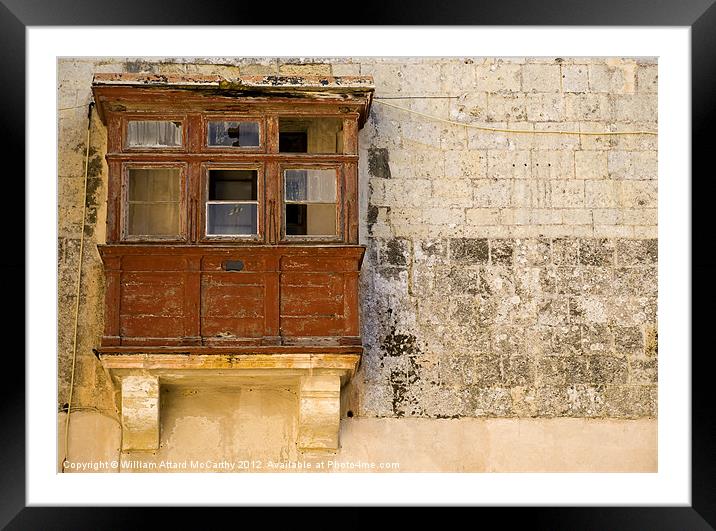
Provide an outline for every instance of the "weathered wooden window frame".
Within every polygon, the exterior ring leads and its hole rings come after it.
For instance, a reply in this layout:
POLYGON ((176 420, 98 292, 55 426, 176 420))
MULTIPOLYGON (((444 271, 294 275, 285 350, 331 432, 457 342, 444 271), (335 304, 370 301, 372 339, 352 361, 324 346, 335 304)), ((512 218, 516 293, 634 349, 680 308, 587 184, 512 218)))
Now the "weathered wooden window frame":
POLYGON ((236 114, 229 112, 224 113, 218 112, 205 112, 201 114, 201 142, 202 152, 207 153, 252 153, 261 154, 266 152, 266 116, 259 114, 236 114), (250 146, 246 147, 238 146, 213 146, 209 144, 208 137, 208 131, 209 123, 214 121, 225 122, 249 122, 258 123, 259 129, 259 146, 250 146))
POLYGON ((230 244, 348 244, 355 239, 356 228, 347 229, 348 218, 352 216, 357 201, 349 192, 348 181, 356 171, 354 140, 345 137, 346 125, 354 126, 346 116, 333 112, 294 113, 262 109, 247 114, 230 110, 224 112, 213 110, 181 113, 161 112, 132 112, 119 116, 119 151, 115 155, 118 165, 110 163, 110 171, 121 171, 118 216, 118 242, 145 243, 230 244), (128 204, 127 191, 127 169, 131 165, 135 167, 181 167, 182 182, 180 210, 181 237, 129 235, 127 221, 128 204), (208 167, 259 169, 259 179, 257 195, 258 235, 207 235, 206 204, 208 193, 208 167), (336 236, 287 235, 284 196, 284 169, 336 169, 336 236), (342 153, 282 153, 278 151, 279 137, 278 123, 281 118, 308 119, 344 119, 342 153), (147 121, 172 121, 182 123, 182 145, 177 147, 165 146, 127 146, 127 123, 134 120, 147 121), (208 146, 208 125, 210 121, 255 122, 259 127, 259 147, 208 146))
POLYGON ((160 152, 183 153, 188 152, 188 140, 189 136, 187 116, 183 114, 169 113, 133 113, 122 116, 121 125, 121 146, 122 152, 131 153, 155 153, 160 152), (127 138, 128 132, 128 123, 134 121, 158 121, 177 122, 181 123, 181 139, 182 141, 180 146, 130 146, 127 138))
POLYGON ((265 177, 264 164, 260 162, 222 162, 210 161, 201 164, 201 191, 200 200, 202 205, 195 220, 201 228, 201 232, 199 240, 202 243, 234 241, 264 243, 265 239, 264 221, 267 217, 265 211, 265 177), (208 219, 209 189, 209 170, 257 170, 257 234, 249 235, 220 235, 208 234, 207 227, 208 219))
POLYGON ((188 164, 184 162, 152 162, 126 161, 121 164, 121 185, 120 230, 121 240, 127 242, 159 242, 166 243, 171 242, 186 243, 188 239, 187 196, 187 182, 188 164), (170 168, 179 169, 180 179, 179 222, 179 235, 129 235, 129 169, 168 169, 170 168))
POLYGON ((279 196, 278 221, 280 228, 280 243, 339 243, 345 241, 343 198, 344 194, 344 174, 342 162, 317 162, 313 163, 306 160, 299 162, 279 162, 278 167, 278 176, 279 196), (317 169, 334 169, 336 173, 336 235, 286 235, 286 224, 285 207, 287 203, 285 196, 285 171, 294 169, 304 170, 317 169))

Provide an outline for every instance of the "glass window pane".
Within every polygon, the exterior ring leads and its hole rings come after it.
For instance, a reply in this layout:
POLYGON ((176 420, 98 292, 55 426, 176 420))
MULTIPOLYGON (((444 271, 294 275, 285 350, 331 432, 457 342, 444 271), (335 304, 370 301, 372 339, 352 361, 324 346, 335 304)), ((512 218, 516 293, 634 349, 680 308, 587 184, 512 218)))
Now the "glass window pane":
POLYGON ((297 118, 287 117, 279 119, 279 151, 284 153, 288 152, 307 153, 321 153, 326 154, 343 152, 343 121, 339 118, 297 118))
POLYGON ((180 170, 176 168, 129 168, 129 201, 179 201, 180 195, 180 170))
POLYGON ((336 204, 307 204, 307 235, 336 235, 336 204))
POLYGON ((207 235, 252 235, 257 234, 257 204, 222 203, 220 204, 207 204, 207 235))
POLYGON ((171 236, 178 235, 180 231, 179 222, 179 203, 130 203, 128 214, 128 234, 135 235, 171 236))
POLYGON ((180 234, 180 223, 179 212, 181 197, 180 191, 181 181, 181 174, 179 168, 130 168, 128 174, 128 207, 127 230, 129 235, 162 236, 176 236, 180 234))
POLYGON ((306 201, 307 195, 307 170, 285 170, 285 201, 306 201))
POLYGON ((239 170, 217 169, 215 170, 209 170, 209 200, 226 200, 257 201, 257 192, 258 170, 239 170))
POLYGON ((336 203, 336 171, 333 169, 290 169, 285 171, 285 200, 290 201, 336 203))
POLYGON ((211 121, 208 123, 207 140, 207 145, 212 146, 249 147, 259 147, 260 143, 258 122, 230 121, 211 121))
POLYGON ((178 147, 182 145, 182 129, 181 122, 165 121, 129 121, 127 125, 127 144, 131 147, 178 147))
POLYGON ((286 231, 287 235, 331 236, 335 236, 337 232, 336 221, 336 204, 286 204, 285 209, 286 231))

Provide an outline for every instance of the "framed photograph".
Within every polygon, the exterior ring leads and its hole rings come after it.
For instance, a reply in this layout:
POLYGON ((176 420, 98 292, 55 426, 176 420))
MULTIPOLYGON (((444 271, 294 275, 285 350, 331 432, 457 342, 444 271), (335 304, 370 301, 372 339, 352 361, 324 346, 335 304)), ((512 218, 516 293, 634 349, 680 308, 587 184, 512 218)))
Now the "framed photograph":
MULTIPOLYGON (((715 524, 714 475, 704 355, 692 356, 695 325, 711 313, 692 310, 692 283, 710 295, 708 246, 693 246, 691 231, 706 226, 689 174, 704 166, 705 129, 712 115, 713 59, 709 56, 716 13, 708 1, 673 7, 547 4, 539 17, 519 5, 449 7, 425 21, 386 8, 380 22, 431 24, 419 27, 224 26, 213 10, 176 6, 170 22, 205 26, 172 27, 157 13, 89 5, 78 16, 10 3, 2 19, 8 132, 26 130, 27 273, 11 264, 6 273, 27 278, 26 386, 12 391, 5 403, 10 445, 5 453, 3 524, 12 529, 130 524, 140 517, 124 506, 384 505, 506 506, 546 529, 711 529, 715 524), (57 138, 43 133, 54 116, 57 138)), ((21 152, 19 135, 10 135, 8 152, 21 152)))

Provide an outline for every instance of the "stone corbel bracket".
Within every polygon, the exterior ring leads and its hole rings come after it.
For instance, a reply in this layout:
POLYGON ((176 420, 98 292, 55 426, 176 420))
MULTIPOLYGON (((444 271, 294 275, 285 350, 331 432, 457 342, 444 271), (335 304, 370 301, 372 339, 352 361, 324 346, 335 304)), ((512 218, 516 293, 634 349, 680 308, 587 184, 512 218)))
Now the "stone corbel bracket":
POLYGON ((180 384, 189 386, 228 385, 275 385, 296 387, 299 395, 298 428, 297 446, 300 451, 314 453, 335 452, 339 445, 340 409, 340 389, 354 374, 360 361, 360 354, 202 355, 151 354, 146 353, 107 353, 99 355, 100 360, 121 395, 123 451, 156 451, 160 447, 160 388, 162 384, 180 384))

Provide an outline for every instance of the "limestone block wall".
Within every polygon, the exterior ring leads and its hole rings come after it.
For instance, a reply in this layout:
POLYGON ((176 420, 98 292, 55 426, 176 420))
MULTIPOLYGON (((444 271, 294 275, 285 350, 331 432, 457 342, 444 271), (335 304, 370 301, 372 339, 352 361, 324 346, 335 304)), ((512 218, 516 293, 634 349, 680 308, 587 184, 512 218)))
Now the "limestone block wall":
POLYGON ((58 190, 58 332, 59 408, 68 402, 74 327, 75 286, 81 230, 85 237, 73 408, 88 408, 116 417, 114 393, 91 349, 99 343, 102 327, 103 278, 95 245, 104 241, 106 187, 105 130, 97 118, 92 119, 86 221, 81 220, 87 111, 92 74, 101 72, 206 73, 226 75, 373 75, 377 87, 370 117, 360 135, 361 239, 368 249, 362 272, 362 312, 365 353, 360 372, 344 393, 346 406, 356 417, 604 417, 620 419, 657 416, 657 136, 648 135, 541 134, 544 130, 575 132, 657 130, 657 61, 651 58, 400 58, 354 58, 64 59, 58 62, 59 131, 58 190), (525 131, 521 133, 494 132, 468 127, 473 125, 525 131), (464 124, 448 124, 416 113, 464 124))
POLYGON ((657 139, 655 135, 574 135, 538 133, 557 130, 577 132, 657 130, 657 63, 651 58, 465 58, 401 63, 400 58, 360 63, 360 72, 375 75, 377 99, 362 138, 361 174, 366 200, 365 234, 370 253, 363 273, 365 355, 358 389, 361 416, 469 417, 656 417, 657 405, 657 139), (472 126, 522 130, 526 133, 483 131, 472 126), (463 126, 429 119, 419 113, 467 125, 463 126), (412 114, 387 104, 408 108, 412 114))

